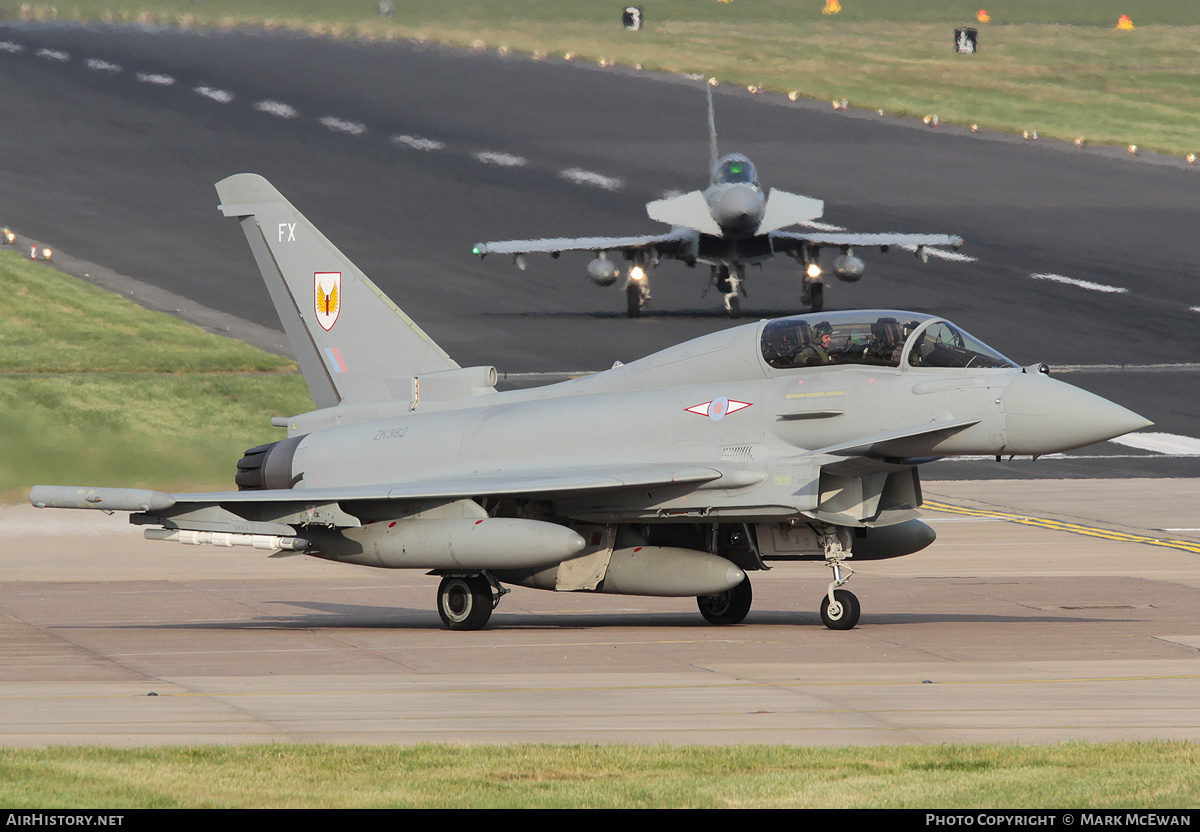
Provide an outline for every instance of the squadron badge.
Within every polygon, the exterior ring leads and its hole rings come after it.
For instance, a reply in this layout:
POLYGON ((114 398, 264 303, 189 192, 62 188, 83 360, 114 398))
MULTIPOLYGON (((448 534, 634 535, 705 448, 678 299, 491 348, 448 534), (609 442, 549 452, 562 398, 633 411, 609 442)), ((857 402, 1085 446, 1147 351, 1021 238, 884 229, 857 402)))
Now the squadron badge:
POLYGON ((318 323, 326 331, 330 331, 339 316, 341 296, 341 272, 318 272, 314 274, 315 296, 315 310, 318 323))

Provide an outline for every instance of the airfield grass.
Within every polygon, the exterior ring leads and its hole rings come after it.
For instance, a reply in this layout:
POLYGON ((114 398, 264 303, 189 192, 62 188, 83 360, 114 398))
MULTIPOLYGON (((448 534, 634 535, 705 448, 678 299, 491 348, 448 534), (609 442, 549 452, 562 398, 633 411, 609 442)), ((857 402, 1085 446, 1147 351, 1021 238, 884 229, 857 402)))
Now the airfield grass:
POLYGON ((813 748, 781 746, 711 746, 559 745, 471 746, 427 744, 411 746, 351 746, 292 744, 121 749, 98 748, 0 749, 0 804, 8 809, 257 808, 371 808, 394 807, 459 808, 926 808, 1185 809, 1200 806, 1200 745, 1180 742, 1039 745, 1035 746, 980 745, 813 748))
POLYGON ((230 339, 214 335, 165 314, 148 311, 116 295, 27 260, 10 249, 0 251, 0 296, 5 298, 5 319, 0 329, 0 498, 23 500, 30 486, 40 483, 70 483, 138 487, 230 487, 237 460, 245 448, 284 437, 282 431, 269 425, 270 416, 293 415, 313 408, 310 396, 293 363, 230 339))
POLYGON ((592 0, 510 0, 446 0, 436 3, 396 2, 394 18, 381 17, 370 2, 346 3, 326 0, 82 0, 55 8, 28 4, 9 8, 9 16, 159 24, 190 27, 268 26, 324 36, 372 40, 402 38, 554 56, 703 75, 740 85, 763 85, 768 92, 790 92, 823 102, 847 98, 853 106, 904 116, 938 115, 939 121, 1011 132, 1035 131, 1041 136, 1118 146, 1130 145, 1176 155, 1200 151, 1200 3, 1188 0, 1131 3, 1126 0, 950 0, 845 0, 838 15, 822 15, 823 0, 668 0, 644 3, 647 27, 635 33, 619 26, 618 5, 592 0), (954 26, 973 25, 980 31, 980 52, 961 56, 952 50, 954 26), (1134 31, 1117 30, 1119 16, 1133 15, 1134 31), (989 9, 991 23, 974 19, 980 7, 989 9))

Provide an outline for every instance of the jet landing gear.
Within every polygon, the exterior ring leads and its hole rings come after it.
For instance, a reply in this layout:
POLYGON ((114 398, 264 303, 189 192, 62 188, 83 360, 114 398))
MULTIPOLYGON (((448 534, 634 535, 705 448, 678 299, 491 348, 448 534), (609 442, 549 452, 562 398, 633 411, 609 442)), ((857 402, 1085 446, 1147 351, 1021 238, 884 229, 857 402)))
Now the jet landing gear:
POLYGON ((720 594, 696 597, 700 612, 709 623, 716 625, 735 625, 744 620, 752 605, 752 591, 749 578, 747 577, 735 587, 720 594))
POLYGON ((485 626, 501 597, 509 591, 484 574, 465 575, 450 575, 443 577, 438 590, 438 612, 445 626, 452 630, 478 630, 485 626), (499 590, 493 595, 493 587, 499 590))
POLYGON ((635 265, 630 269, 625 288, 627 307, 627 317, 635 318, 640 316, 642 308, 650 298, 650 291, 648 283, 648 274, 646 268, 640 265, 635 265))
POLYGON ((837 533, 825 531, 819 535, 820 539, 825 551, 826 564, 833 570, 834 577, 821 604, 820 613, 822 621, 827 628, 835 630, 849 630, 856 626, 859 620, 861 611, 860 604, 856 596, 848 590, 840 589, 854 573, 853 569, 844 563, 844 559, 850 554, 842 546, 837 533), (847 574, 843 575, 843 568, 847 574))
POLYGON ((732 318, 740 317, 740 296, 745 296, 746 292, 743 286, 744 276, 744 266, 737 266, 733 272, 726 266, 713 266, 712 271, 712 281, 722 294, 727 314, 732 318))

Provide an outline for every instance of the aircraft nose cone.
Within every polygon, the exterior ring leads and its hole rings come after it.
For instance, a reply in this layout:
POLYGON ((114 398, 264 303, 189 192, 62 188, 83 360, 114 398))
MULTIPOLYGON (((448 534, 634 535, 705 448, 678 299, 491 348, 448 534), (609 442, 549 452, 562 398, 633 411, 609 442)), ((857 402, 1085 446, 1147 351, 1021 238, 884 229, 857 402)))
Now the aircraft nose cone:
POLYGON ((761 221, 764 211, 765 201, 761 192, 748 186, 739 185, 728 188, 719 198, 716 207, 716 218, 719 225, 725 230, 742 230, 756 228, 761 221))
POLYGON ((1040 373, 1023 373, 1013 378, 1002 395, 1002 406, 1006 416, 1007 438, 1005 453, 1024 454, 1044 454, 1064 451, 1111 439, 1154 424, 1141 416, 1108 400, 1040 373))

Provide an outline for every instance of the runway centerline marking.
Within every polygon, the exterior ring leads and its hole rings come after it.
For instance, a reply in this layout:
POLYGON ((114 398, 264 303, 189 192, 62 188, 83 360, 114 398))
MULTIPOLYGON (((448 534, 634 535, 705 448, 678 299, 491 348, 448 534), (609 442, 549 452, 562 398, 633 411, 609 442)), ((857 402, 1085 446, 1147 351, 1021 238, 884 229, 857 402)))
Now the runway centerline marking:
POLYGON ((232 101, 234 97, 233 93, 223 90, 206 86, 198 86, 194 91, 199 94, 214 101, 221 103, 228 103, 232 101))
POLYGON ((1157 538, 1095 527, 1074 523, 1005 512, 972 508, 934 501, 926 501, 922 506, 933 511, 983 518, 988 518, 1046 529, 1120 542, 1128 542, 1163 547, 1200 554, 1200 542, 1157 538))
POLYGON ((443 142, 431 139, 407 135, 393 135, 390 140, 393 145, 406 147, 412 149, 422 151, 429 151, 442 150, 445 146, 443 142))
POLYGON ((273 100, 265 100, 254 103, 253 108, 257 110, 277 117, 290 119, 295 117, 299 114, 296 109, 285 103, 273 100))
POLYGON ((1051 273, 1034 273, 1030 275, 1033 279, 1056 282, 1102 293, 1127 293, 1129 289, 1069 277, 1051 273))
POLYGON ((524 167, 527 163, 527 159, 512 154, 490 151, 480 151, 473 154, 476 159, 482 163, 504 167, 524 167))
POLYGON ((357 136, 364 134, 367 130, 366 126, 361 123, 339 118, 334 116, 325 116, 319 120, 322 125, 331 130, 357 136))
POLYGON ((561 171, 561 176, 569 181, 582 185, 592 186, 611 191, 619 190, 623 186, 622 179, 607 176, 578 168, 572 168, 561 171))
POLYGON ((152 84, 162 86, 169 86, 175 84, 175 79, 169 75, 157 73, 147 73, 140 72, 135 75, 139 82, 152 84))

